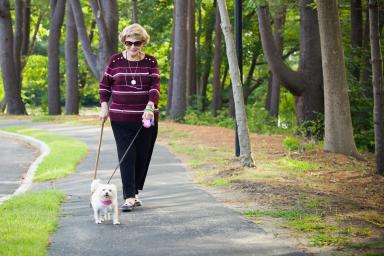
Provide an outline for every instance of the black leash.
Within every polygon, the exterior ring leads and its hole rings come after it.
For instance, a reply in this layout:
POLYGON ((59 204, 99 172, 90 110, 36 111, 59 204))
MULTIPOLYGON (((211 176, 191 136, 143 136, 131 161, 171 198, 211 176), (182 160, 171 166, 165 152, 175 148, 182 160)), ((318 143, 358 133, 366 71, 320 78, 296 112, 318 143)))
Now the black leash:
POLYGON ((114 171, 108 181, 107 184, 109 184, 112 178, 117 170, 120 166, 126 155, 130 149, 134 142, 136 138, 142 129, 144 127, 141 125, 139 129, 135 135, 127 149, 123 155, 121 159, 117 165, 114 171))

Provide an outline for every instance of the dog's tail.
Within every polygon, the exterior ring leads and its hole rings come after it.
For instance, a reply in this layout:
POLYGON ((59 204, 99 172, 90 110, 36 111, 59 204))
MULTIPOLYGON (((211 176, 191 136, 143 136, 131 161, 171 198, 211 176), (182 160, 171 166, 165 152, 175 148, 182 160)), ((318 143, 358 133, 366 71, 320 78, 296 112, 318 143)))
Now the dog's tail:
POLYGON ((100 180, 98 179, 96 179, 92 181, 91 186, 91 193, 94 193, 99 185, 100 184, 100 180))

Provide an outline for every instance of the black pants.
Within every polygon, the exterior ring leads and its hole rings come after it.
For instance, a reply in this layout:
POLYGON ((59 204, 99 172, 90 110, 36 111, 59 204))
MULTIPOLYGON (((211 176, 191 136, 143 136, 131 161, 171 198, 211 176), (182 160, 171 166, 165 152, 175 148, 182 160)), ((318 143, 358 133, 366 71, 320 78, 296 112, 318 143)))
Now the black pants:
MULTIPOLYGON (((142 128, 128 152, 125 156, 120 166, 120 170, 123 188, 123 195, 124 199, 133 197, 143 188, 147 173, 158 131, 158 125, 156 122, 155 126, 151 126, 150 128, 142 128)), ((142 125, 141 123, 133 123, 111 122, 112 127, 117 147, 118 157, 120 161, 135 135, 142 125)))

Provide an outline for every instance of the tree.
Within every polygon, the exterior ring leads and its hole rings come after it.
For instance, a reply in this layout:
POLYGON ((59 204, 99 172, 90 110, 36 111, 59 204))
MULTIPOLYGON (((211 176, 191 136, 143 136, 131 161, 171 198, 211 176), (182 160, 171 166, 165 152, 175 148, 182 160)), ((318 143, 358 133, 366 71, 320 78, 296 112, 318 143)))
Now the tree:
POLYGON ((14 114, 21 115, 26 114, 25 106, 21 98, 21 86, 20 73, 17 72, 17 68, 19 68, 17 60, 14 59, 14 47, 13 49, 14 42, 12 24, 12 20, 10 12, 10 5, 9 1, 3 0, 0 3, 0 61, 4 86, 7 109, 7 114, 14 114))
POLYGON ((221 37, 220 18, 220 14, 218 6, 216 6, 216 10, 215 15, 216 19, 215 24, 215 35, 214 44, 215 48, 214 53, 214 61, 213 76, 212 85, 213 89, 212 96, 212 111, 211 111, 213 116, 217 115, 218 108, 219 110, 221 106, 221 86, 220 79, 221 57, 221 37))
POLYGON ((188 34, 187 45, 188 43, 187 50, 187 88, 187 101, 188 105, 192 105, 192 99, 196 94, 196 49, 195 42, 196 44, 195 21, 195 0, 188 0, 188 13, 187 28, 188 34))
POLYGON ((138 13, 137 0, 131 0, 132 9, 132 13, 131 18, 132 23, 138 23, 138 13))
MULTIPOLYGON (((351 45, 353 53, 355 57, 359 57, 358 60, 360 60, 361 54, 361 48, 363 44, 363 17, 362 13, 363 13, 362 1, 360 0, 351 0, 351 45)), ((359 80, 360 70, 360 66, 359 68, 360 61, 355 62, 357 63, 353 63, 352 71, 352 75, 354 76, 356 80, 359 80)))
POLYGON ((294 71, 284 63, 283 59, 280 52, 276 47, 270 23, 269 4, 260 5, 258 8, 259 29, 263 48, 269 67, 273 73, 281 81, 282 85, 288 89, 293 95, 297 96, 296 111, 297 120, 299 124, 305 121, 316 120, 318 117, 318 113, 324 113, 323 91, 322 87, 323 83, 321 61, 321 52, 318 25, 317 12, 311 6, 314 0, 300 0, 299 4, 300 10, 300 60, 298 70, 294 71))
POLYGON ((323 0, 317 2, 321 43, 322 61, 324 81, 325 120, 325 127, 324 150, 337 153, 359 157, 353 136, 353 131, 349 101, 348 90, 344 60, 337 0, 323 0))
POLYGON ((378 174, 383 175, 384 173, 384 93, 383 70, 383 60, 381 55, 381 51, 379 23, 379 0, 369 0, 369 14, 371 50, 372 74, 372 78, 374 97, 374 120, 375 142, 376 168, 378 174))
POLYGON ((57 115, 61 113, 60 100, 60 85, 59 62, 60 58, 59 49, 60 45, 61 29, 64 17, 65 4, 65 0, 50 0, 50 6, 51 10, 50 21, 48 44, 48 111, 49 115, 57 115))
POLYGON ((186 66, 187 60, 185 50, 187 47, 187 17, 188 5, 187 1, 183 0, 175 0, 175 18, 174 20, 175 24, 174 51, 173 73, 172 90, 171 119, 175 120, 179 120, 184 118, 186 107, 186 66))
POLYGON ((89 67, 96 79, 100 80, 104 70, 107 60, 117 50, 118 36, 118 13, 116 0, 103 1, 93 0, 89 0, 91 5, 98 29, 99 37, 99 51, 97 54, 93 52, 84 21, 84 16, 81 9, 81 5, 79 0, 71 0, 70 2, 78 34, 87 63, 89 67))
POLYGON ((225 0, 217 0, 217 4, 219 5, 219 8, 221 20, 221 25, 226 44, 226 48, 232 84, 233 94, 235 104, 236 120, 238 128, 239 141, 240 147, 240 160, 244 166, 254 166, 254 161, 252 157, 250 141, 246 115, 244 103, 244 98, 243 94, 237 57, 236 55, 234 39, 231 31, 231 27, 228 14, 226 5, 225 0))
MULTIPOLYGON (((281 56, 283 53, 283 32, 286 15, 286 11, 287 7, 284 3, 281 4, 275 3, 275 16, 273 20, 274 22, 274 41, 276 45, 276 48, 280 53, 281 56)), ((278 116, 279 111, 280 93, 280 85, 281 83, 277 75, 272 74, 269 85, 270 99, 268 109, 270 116, 278 116)))
POLYGON ((69 115, 72 114, 79 114, 79 97, 78 74, 78 63, 77 46, 78 40, 76 27, 69 1, 66 4, 66 30, 65 53, 66 79, 66 91, 65 110, 65 114, 69 115))

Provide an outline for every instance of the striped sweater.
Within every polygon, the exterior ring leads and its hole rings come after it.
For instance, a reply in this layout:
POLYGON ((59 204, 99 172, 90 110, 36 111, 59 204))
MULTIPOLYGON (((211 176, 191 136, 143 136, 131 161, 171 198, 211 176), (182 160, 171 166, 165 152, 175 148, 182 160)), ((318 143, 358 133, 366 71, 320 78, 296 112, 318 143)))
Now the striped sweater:
POLYGON ((158 121, 159 114, 158 107, 158 103, 160 91, 160 80, 159 69, 157 65, 157 60, 153 57, 146 54, 143 60, 137 61, 129 61, 123 57, 123 53, 119 53, 112 56, 109 60, 102 78, 99 85, 99 90, 100 102, 108 102, 112 96, 112 100, 109 110, 109 114, 111 121, 126 122, 141 122, 144 109, 149 101, 155 102, 155 121, 158 121))

